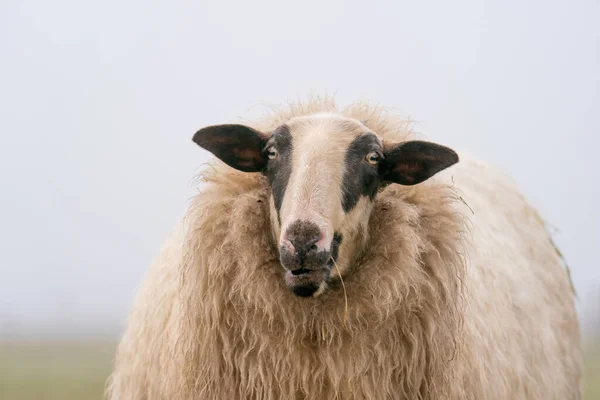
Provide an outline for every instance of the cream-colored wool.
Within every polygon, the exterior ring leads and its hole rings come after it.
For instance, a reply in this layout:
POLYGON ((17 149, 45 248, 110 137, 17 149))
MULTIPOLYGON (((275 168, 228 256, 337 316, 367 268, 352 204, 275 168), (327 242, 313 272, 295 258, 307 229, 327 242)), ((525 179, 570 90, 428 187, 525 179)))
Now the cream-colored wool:
MULTIPOLYGON (((331 282, 327 291, 315 298, 298 298, 285 286, 271 227, 269 187, 263 175, 238 172, 218 161, 202 173, 203 187, 191 204, 184 219, 174 229, 151 268, 137 296, 117 353, 115 369, 106 391, 110 400, 237 399, 499 399, 580 400, 582 364, 578 323, 568 276, 540 218, 519 192, 515 184, 495 168, 462 155, 458 164, 416 186, 389 185, 378 194, 369 218, 365 249, 358 261, 344 272, 347 308, 339 278, 331 282)), ((361 122, 385 141, 400 141, 415 138, 406 122, 389 116, 380 109, 358 104, 338 112, 361 122)), ((338 111, 331 100, 315 100, 275 111, 273 116, 247 124, 266 132, 296 116, 338 111)))

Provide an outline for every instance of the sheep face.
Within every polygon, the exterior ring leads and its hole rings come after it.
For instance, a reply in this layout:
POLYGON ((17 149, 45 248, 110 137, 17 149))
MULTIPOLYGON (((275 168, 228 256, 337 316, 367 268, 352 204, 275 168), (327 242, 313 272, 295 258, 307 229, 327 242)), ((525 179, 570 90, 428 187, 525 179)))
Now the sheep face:
POLYGON ((398 143, 383 142, 378 136, 359 121, 332 114, 314 114, 294 118, 270 132, 261 132, 243 125, 220 125, 203 128, 194 135, 194 142, 215 155, 230 166, 244 172, 265 174, 271 187, 270 212, 274 237, 278 242, 285 283, 296 295, 304 297, 317 296, 326 291, 328 281, 333 278, 332 270, 335 266, 341 275, 348 273, 354 257, 359 253, 368 235, 367 228, 369 218, 378 189, 387 184, 416 185, 459 161, 457 154, 449 148, 429 142, 413 141, 398 143))

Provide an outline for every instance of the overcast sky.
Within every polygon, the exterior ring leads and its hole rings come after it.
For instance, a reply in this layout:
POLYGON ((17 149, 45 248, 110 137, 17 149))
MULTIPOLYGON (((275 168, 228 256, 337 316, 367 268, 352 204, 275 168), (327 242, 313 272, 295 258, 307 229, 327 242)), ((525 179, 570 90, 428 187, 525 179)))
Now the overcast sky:
POLYGON ((107 0, 100 2, 3 0, 0 4, 0 244, 0 332, 34 332, 113 329, 124 321, 136 288, 169 229, 182 214, 194 190, 190 180, 208 155, 190 141, 197 128, 262 112, 261 104, 303 99, 310 93, 335 93, 341 105, 357 99, 374 100, 420 122, 416 128, 427 137, 496 164, 510 173, 543 216, 559 230, 554 237, 570 263, 584 319, 600 309, 600 211, 598 152, 600 145, 600 7, 598 1, 313 1, 124 1, 107 0))

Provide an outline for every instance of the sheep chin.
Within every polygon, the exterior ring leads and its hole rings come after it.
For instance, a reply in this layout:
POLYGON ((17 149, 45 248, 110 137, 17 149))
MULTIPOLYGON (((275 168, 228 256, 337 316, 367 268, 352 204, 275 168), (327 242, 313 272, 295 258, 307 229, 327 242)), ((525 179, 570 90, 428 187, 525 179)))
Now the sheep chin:
POLYGON ((284 279, 287 287, 296 295, 300 297, 318 297, 326 291, 328 282, 331 272, 330 268, 325 267, 320 269, 310 271, 299 275, 295 275, 290 271, 286 271, 284 274, 284 279))

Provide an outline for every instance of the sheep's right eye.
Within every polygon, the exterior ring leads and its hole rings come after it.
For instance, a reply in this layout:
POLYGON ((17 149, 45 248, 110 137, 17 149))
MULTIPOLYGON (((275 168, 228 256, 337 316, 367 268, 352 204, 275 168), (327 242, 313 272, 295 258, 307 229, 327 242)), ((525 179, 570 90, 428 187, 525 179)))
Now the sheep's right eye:
POLYGON ((367 154, 366 159, 366 160, 369 164, 374 165, 374 166, 378 164, 380 157, 378 153, 376 152, 371 152, 367 154))
POLYGON ((278 154, 276 149, 273 147, 270 147, 267 151, 268 157, 271 161, 272 160, 276 158, 278 154))

